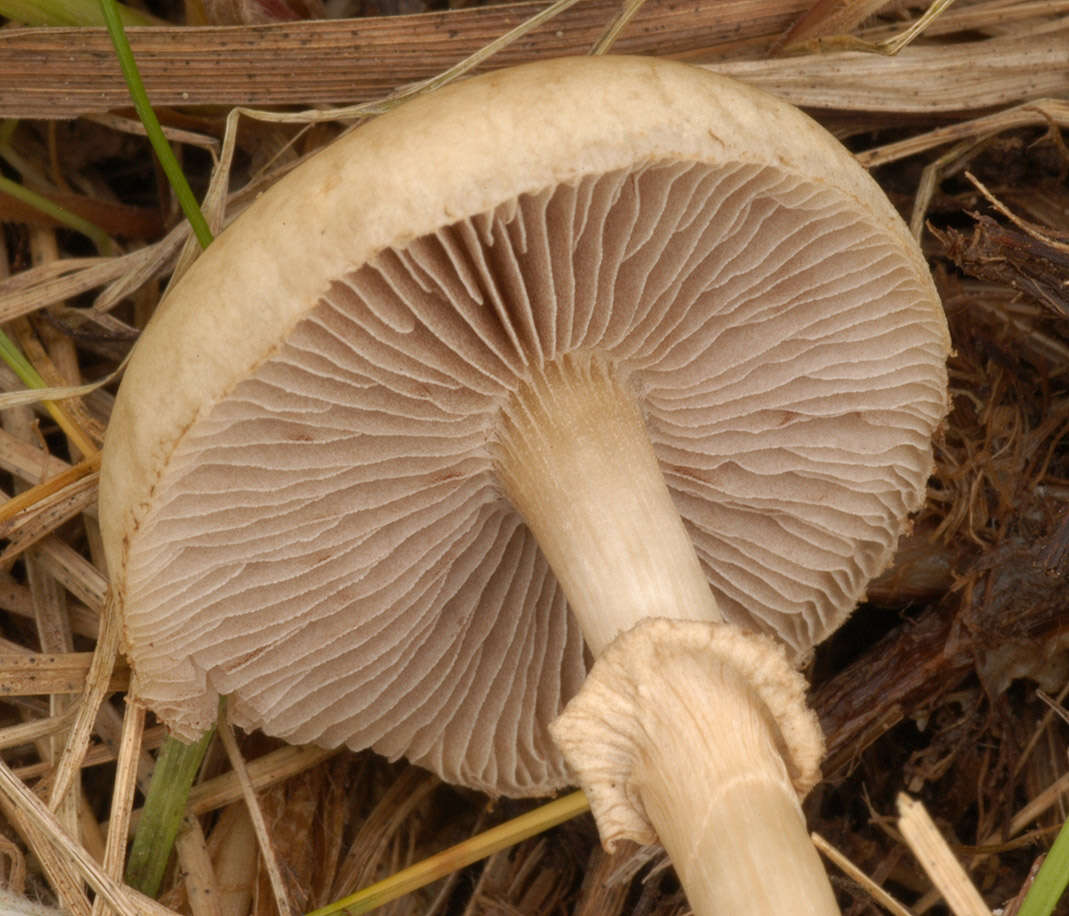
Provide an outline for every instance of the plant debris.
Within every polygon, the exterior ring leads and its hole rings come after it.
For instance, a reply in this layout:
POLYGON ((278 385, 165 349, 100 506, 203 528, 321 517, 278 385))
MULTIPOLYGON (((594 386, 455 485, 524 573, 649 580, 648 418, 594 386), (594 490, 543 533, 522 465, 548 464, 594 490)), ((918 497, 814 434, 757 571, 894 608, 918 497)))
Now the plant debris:
POLYGON ((1069 317, 1069 249, 1033 237, 986 214, 969 212, 969 216, 976 221, 971 234, 950 227, 944 231, 933 229, 933 234, 944 247, 945 256, 967 275, 1017 290, 1044 305, 1063 317, 1069 317))
MULTIPOLYGON (((915 226, 929 259, 950 320, 952 409, 938 443, 929 499, 888 573, 870 587, 869 602, 815 655, 811 698, 828 736, 825 780, 806 801, 811 827, 874 883, 916 913, 947 911, 896 827, 896 800, 903 791, 920 801, 989 909, 1017 900, 1069 809, 1069 555, 1069 160, 1061 131, 1069 122, 1069 0, 958 0, 896 57, 860 52, 905 32, 927 5, 865 4, 876 16, 842 18, 835 3, 777 0, 683 6, 661 0, 492 6, 385 2, 360 8, 410 9, 421 16, 332 19, 341 1, 190 3, 152 5, 172 23, 134 35, 162 122, 214 226, 223 226, 261 189, 350 125, 411 94, 472 69, 604 48, 677 56, 749 79, 802 104, 847 142, 915 226), (784 58, 773 50, 808 10, 801 33, 829 37, 845 29, 854 43, 784 58), (246 23, 231 28, 175 28, 209 21, 246 23), (239 115, 228 110, 241 102, 272 109, 239 115), (529 31, 508 31, 536 12, 542 16, 529 31)), ((137 820, 163 730, 127 693, 129 676, 106 618, 107 585, 95 516, 95 459, 124 355, 194 248, 135 122, 123 113, 129 99, 103 32, 20 28, 13 22, 0 31, 0 114, 21 120, 0 125, 2 175, 94 222, 116 245, 113 252, 6 195, 0 198, 0 317, 57 399, 73 386, 79 394, 50 413, 11 371, 0 367, 0 538, 0 899, 75 913, 273 914, 318 908, 533 807, 531 802, 494 800, 443 785, 422 770, 367 754, 286 747, 261 735, 237 735, 228 755, 217 740, 209 750, 157 904, 120 886, 129 824, 137 820), (260 810, 250 817, 241 785, 260 810)), ((674 875, 654 848, 603 853, 590 818, 580 817, 382 907, 386 915, 681 916, 688 911, 674 875)), ((845 916, 882 912, 863 883, 830 867, 845 916)))

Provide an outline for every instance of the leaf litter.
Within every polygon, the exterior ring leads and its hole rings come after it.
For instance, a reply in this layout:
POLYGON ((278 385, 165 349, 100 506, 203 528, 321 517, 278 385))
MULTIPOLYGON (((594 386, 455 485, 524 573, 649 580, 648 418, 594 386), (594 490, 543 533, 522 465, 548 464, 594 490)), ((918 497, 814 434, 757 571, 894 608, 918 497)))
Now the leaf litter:
MULTIPOLYGON (((1069 810, 1069 730, 1063 717, 1069 682, 1069 329, 1069 194, 1063 129, 1069 121, 1069 3, 958 0, 896 57, 854 51, 905 33, 926 8, 868 3, 863 19, 817 3, 805 21, 820 42, 788 57, 773 53, 808 4, 757 0, 733 10, 740 20, 713 39, 684 30, 641 44, 663 6, 647 3, 596 5, 597 22, 553 4, 535 23, 510 33, 495 6, 444 9, 425 19, 364 19, 383 45, 373 71, 337 110, 324 107, 332 89, 302 70, 284 86, 268 73, 253 101, 235 88, 268 69, 268 51, 236 60, 244 70, 172 91, 159 113, 216 230, 225 225, 260 190, 352 124, 469 70, 595 47, 672 54, 749 79, 802 105, 845 139, 915 226, 942 294, 953 333, 952 411, 939 441, 931 496, 890 569, 848 625, 816 653, 812 697, 829 739, 824 781, 806 803, 811 827, 864 877, 916 912, 939 912, 956 889, 937 885, 906 846, 896 822, 900 792, 922 801, 939 837, 991 909, 1014 904, 1069 810), (455 23, 474 54, 458 68, 417 74, 401 61, 444 23, 455 23), (251 101, 274 111, 235 111, 251 101)), ((424 771, 364 754, 287 747, 255 733, 209 749, 158 905, 138 898, 117 880, 162 731, 126 692, 127 674, 106 616, 106 579, 95 515, 93 468, 75 472, 104 430, 122 358, 168 284, 196 253, 131 119, 120 112, 74 120, 20 121, 1 135, 8 166, 27 187, 74 205, 120 243, 117 253, 101 258, 84 238, 1 200, 0 316, 28 348, 56 399, 76 389, 81 401, 62 428, 10 372, 0 372, 0 459, 5 497, 0 609, 0 884, 22 912, 268 914, 321 907, 525 810, 533 803, 490 799, 443 785, 424 771), (242 794, 258 800, 253 818, 242 794)), ((603 853, 589 818, 575 819, 381 908, 391 914, 679 914, 688 912, 673 875, 653 849, 603 853)), ((280 17, 269 29, 341 33, 352 24, 294 19, 270 2, 227 6, 226 16, 280 17)), ((831 868, 845 914, 881 912, 865 882, 831 868)), ((29 34, 11 26, 0 35, 0 86, 23 41, 71 42, 72 33, 29 34)), ((47 110, 38 93, 4 91, 4 115, 23 118, 80 114, 47 110)), ((190 2, 190 21, 207 22, 215 5, 190 2)), ((181 46, 201 39, 180 30, 167 39, 181 46)))

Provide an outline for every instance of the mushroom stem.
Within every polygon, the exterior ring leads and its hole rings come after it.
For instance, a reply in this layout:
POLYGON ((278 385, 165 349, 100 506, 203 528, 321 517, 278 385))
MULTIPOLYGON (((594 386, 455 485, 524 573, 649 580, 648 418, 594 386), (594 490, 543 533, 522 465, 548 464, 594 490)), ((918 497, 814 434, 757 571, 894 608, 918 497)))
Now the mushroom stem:
POLYGON ((839 911, 823 866, 808 836, 798 797, 814 780, 821 748, 819 726, 801 702, 804 682, 790 666, 781 648, 767 639, 734 632, 726 625, 652 619, 620 636, 596 662, 585 685, 552 726, 553 736, 587 793, 607 849, 623 838, 646 844, 658 838, 668 852, 696 916, 741 913, 769 916, 837 916, 839 911))
POLYGON ((562 587, 591 651, 597 656, 621 632, 650 617, 718 621, 722 619, 687 532, 667 488, 635 398, 600 358, 573 355, 547 365, 514 394, 502 414, 497 440, 497 470, 507 495, 526 521, 562 587))
POLYGON ((635 399, 602 359, 573 355, 545 366, 514 394, 503 411, 497 439, 497 470, 507 495, 526 520, 563 589, 597 661, 583 689, 552 727, 554 738, 587 793, 607 847, 621 836, 649 843, 659 838, 670 854, 697 916, 742 912, 796 916, 828 916, 839 913, 826 876, 806 831, 798 797, 815 781, 822 745, 819 727, 804 703, 805 681, 791 668, 781 647, 764 638, 740 634, 724 622, 665 482, 635 399))
POLYGON ((825 871, 809 838, 798 796, 788 777, 781 751, 774 744, 775 727, 752 700, 752 693, 733 671, 723 666, 699 667, 691 657, 665 666, 653 679, 665 702, 677 706, 670 716, 655 697, 648 702, 645 721, 649 737, 634 779, 645 810, 673 862, 695 914, 757 913, 795 916, 839 913, 825 871), (680 728, 678 708, 686 710, 686 728, 680 728))

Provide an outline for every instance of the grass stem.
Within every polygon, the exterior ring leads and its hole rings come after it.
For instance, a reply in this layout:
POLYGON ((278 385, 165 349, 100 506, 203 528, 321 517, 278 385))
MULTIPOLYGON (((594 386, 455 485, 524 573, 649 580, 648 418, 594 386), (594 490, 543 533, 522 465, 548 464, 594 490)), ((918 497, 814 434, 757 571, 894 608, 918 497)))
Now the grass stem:
POLYGON ((1040 868, 1018 912, 1018 916, 1051 916, 1069 884, 1069 819, 1060 830, 1046 858, 1040 868))
POLYGON ((149 100, 124 29, 116 0, 99 0, 102 13, 136 111, 146 130, 150 142, 181 207, 202 247, 206 247, 212 242, 213 236, 186 178, 163 131, 149 100))
POLYGON ((589 806, 585 795, 579 790, 495 827, 405 869, 350 896, 307 914, 307 916, 331 916, 336 913, 352 916, 369 912, 387 903, 523 840, 547 830, 588 810, 589 806))
POLYGON ((79 232, 88 237, 101 255, 111 255, 114 251, 114 244, 105 231, 88 220, 70 211, 44 196, 5 176, 0 175, 0 192, 8 195, 30 206, 64 226, 79 232))
POLYGON ((186 744, 173 737, 168 737, 161 748, 151 780, 142 815, 136 830, 124 879, 125 883, 154 899, 158 894, 176 837, 184 816, 189 792, 214 733, 212 729, 194 744, 186 744))

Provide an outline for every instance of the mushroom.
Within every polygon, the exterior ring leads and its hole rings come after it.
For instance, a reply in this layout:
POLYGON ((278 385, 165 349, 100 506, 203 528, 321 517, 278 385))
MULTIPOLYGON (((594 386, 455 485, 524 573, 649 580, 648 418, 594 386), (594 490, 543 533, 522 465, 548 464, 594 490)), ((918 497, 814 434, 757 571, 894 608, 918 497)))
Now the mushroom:
POLYGON ((264 194, 207 250, 164 301, 137 346, 115 405, 101 472, 101 522, 138 694, 183 738, 212 724, 218 694, 228 695, 233 721, 295 742, 375 748, 491 794, 548 794, 579 776, 607 845, 622 837, 665 843, 696 912, 833 913, 836 903, 805 830, 798 798, 817 780, 822 738, 796 665, 853 610, 923 499, 932 463, 930 437, 946 411, 947 327, 922 255, 877 185, 823 129, 783 101, 694 67, 644 58, 571 58, 489 73, 406 104, 348 133, 264 194), (596 661, 587 682, 583 641, 596 661))

